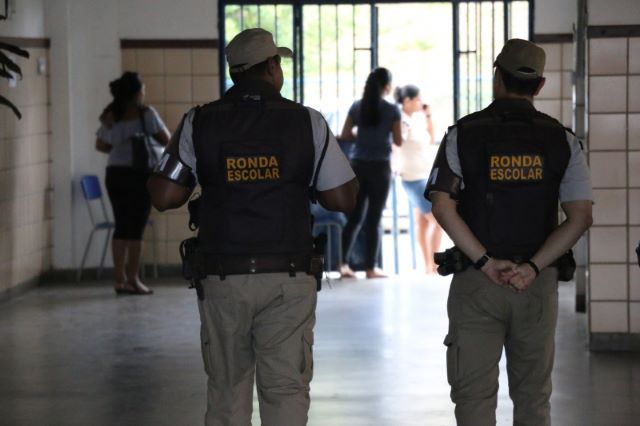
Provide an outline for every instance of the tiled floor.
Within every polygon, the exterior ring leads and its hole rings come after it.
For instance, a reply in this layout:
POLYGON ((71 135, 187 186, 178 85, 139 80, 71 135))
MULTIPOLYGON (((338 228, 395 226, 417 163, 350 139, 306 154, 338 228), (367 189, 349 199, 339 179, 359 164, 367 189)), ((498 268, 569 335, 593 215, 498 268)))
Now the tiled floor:
MULTIPOLYGON (((59 285, 40 288, 0 306, 0 425, 201 425, 205 404, 205 379, 199 349, 199 325, 194 292, 186 290, 181 282, 165 282, 155 286, 156 294, 150 297, 116 297, 107 284, 83 286, 59 285)), ((319 298, 310 426, 365 426, 455 425, 446 377, 443 339, 447 326, 445 306, 448 279, 408 275, 398 278, 374 281, 333 282, 333 288, 325 287, 319 298)), ((591 353, 586 350, 585 316, 572 312, 572 287, 561 287, 561 303, 552 407, 553 425, 631 426, 640 424, 640 358, 639 354, 591 353)), ((498 425, 511 425, 511 406, 506 389, 506 376, 502 374, 498 413, 498 425)), ((253 425, 260 424, 256 413, 253 425)))

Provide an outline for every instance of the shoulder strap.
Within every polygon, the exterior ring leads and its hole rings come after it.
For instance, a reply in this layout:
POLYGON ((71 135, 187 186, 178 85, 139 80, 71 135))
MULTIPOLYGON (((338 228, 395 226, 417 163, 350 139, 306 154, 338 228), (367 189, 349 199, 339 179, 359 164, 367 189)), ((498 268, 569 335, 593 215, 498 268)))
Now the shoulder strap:
POLYGON ((140 121, 142 126, 142 130, 145 135, 147 135, 145 120, 145 114, 148 109, 147 107, 141 107, 139 108, 140 116, 140 121))
POLYGON ((310 198, 312 203, 315 204, 317 203, 317 183, 319 176, 319 172, 326 154, 327 148, 328 150, 329 138, 330 131, 327 121, 323 120, 326 129, 326 133, 324 145, 317 165, 315 169, 312 184, 310 188, 310 198))

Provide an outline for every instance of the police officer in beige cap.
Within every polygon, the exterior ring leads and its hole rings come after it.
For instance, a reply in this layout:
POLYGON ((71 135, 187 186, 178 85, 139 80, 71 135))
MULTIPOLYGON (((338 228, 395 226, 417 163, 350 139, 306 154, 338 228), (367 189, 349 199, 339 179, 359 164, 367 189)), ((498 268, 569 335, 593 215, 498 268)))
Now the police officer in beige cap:
POLYGON ((357 188, 355 176, 321 114, 281 97, 283 74, 280 58, 293 56, 290 49, 276 46, 271 33, 259 28, 242 31, 231 41, 225 50, 234 86, 219 100, 191 110, 187 113, 149 184, 153 204, 160 210, 180 207, 187 201, 197 182, 203 192, 192 219, 199 227, 197 239, 185 241, 183 245, 187 268, 199 293, 202 351, 208 382, 208 401, 205 423, 209 426, 245 426, 251 424, 254 378, 257 383, 261 422, 263 426, 301 426, 306 424, 309 405, 309 387, 313 371, 312 349, 317 287, 323 269, 311 233, 310 198, 330 210, 349 212, 355 204, 357 188))
POLYGON ((444 342, 447 347, 447 371, 458 426, 487 426, 496 424, 499 361, 504 350, 506 354, 510 396, 514 404, 514 425, 549 425, 551 384, 558 303, 557 286, 565 255, 592 223, 592 194, 589 173, 580 141, 556 120, 536 110, 532 101, 544 85, 545 51, 527 40, 513 39, 507 42, 495 61, 494 100, 487 108, 463 118, 448 130, 435 161, 425 194, 432 200, 434 215, 455 243, 456 248, 439 260, 441 273, 454 273, 448 301, 449 330, 444 342), (558 224, 558 202, 567 218, 558 224))

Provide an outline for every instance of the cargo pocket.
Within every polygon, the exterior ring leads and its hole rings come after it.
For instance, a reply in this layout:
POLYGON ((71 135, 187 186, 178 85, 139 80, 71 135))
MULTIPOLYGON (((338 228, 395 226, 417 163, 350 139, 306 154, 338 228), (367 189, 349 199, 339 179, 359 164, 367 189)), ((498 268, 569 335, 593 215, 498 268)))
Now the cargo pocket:
POLYGON ((448 334, 445 338, 443 343, 447 348, 446 360, 447 364, 447 377, 449 384, 454 388, 457 384, 459 373, 459 348, 452 334, 448 334))
POLYGON ((201 339, 201 349, 205 371, 207 375, 210 379, 213 379, 213 374, 211 357, 211 353, 210 340, 207 331, 205 327, 201 325, 200 335, 201 339))
POLYGON ((304 331, 302 341, 303 339, 303 357, 302 376, 305 384, 309 384, 311 382, 313 375, 313 355, 314 333, 312 329, 308 329, 304 331))

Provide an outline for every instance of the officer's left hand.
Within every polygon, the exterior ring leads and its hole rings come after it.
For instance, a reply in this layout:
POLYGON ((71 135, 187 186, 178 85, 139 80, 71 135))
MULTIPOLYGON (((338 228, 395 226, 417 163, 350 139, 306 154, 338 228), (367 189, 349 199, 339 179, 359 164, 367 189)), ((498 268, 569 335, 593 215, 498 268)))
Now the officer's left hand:
POLYGON ((516 264, 508 260, 500 259, 490 258, 481 269, 484 274, 494 283, 501 286, 510 286, 510 279, 513 277, 516 264))
POLYGON ((536 273, 532 267, 528 263, 524 263, 516 266, 513 270, 514 274, 509 281, 509 285, 513 287, 518 293, 522 293, 528 289, 536 278, 536 273))

